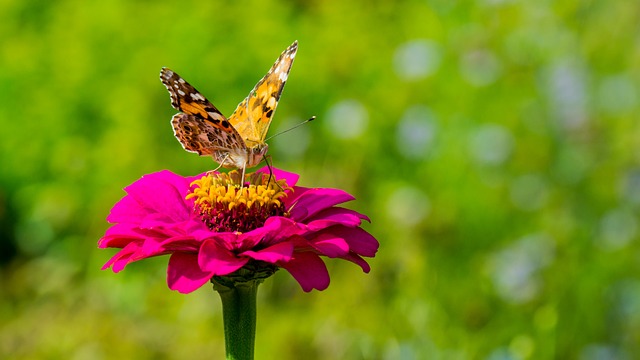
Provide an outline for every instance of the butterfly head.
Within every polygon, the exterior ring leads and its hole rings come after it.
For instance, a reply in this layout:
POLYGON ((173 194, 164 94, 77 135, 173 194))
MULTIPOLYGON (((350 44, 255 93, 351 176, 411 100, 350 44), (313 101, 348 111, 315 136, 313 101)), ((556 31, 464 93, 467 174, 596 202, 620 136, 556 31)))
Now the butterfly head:
POLYGON ((258 165, 262 160, 266 154, 268 149, 268 144, 261 144, 250 148, 245 148, 229 149, 214 151, 212 154, 214 161, 218 162, 222 167, 239 169, 250 168, 258 165))
POLYGON ((247 167, 253 167, 259 164, 262 160, 266 154, 268 150, 268 146, 266 143, 262 143, 257 145, 256 146, 249 149, 249 154, 247 162, 247 167))

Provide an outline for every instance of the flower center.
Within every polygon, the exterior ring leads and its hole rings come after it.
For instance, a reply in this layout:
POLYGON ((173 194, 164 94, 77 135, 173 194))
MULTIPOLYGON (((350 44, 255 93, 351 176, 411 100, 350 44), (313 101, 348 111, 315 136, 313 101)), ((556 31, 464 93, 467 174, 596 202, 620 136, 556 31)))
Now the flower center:
POLYGON ((240 173, 235 170, 228 173, 211 173, 191 183, 191 190, 186 199, 194 198, 196 207, 202 219, 212 231, 221 232, 246 232, 263 226, 266 219, 272 216, 288 216, 281 198, 286 196, 285 189, 289 189, 284 179, 276 181, 271 175, 262 173, 252 173, 245 175, 249 186, 238 187, 240 173))

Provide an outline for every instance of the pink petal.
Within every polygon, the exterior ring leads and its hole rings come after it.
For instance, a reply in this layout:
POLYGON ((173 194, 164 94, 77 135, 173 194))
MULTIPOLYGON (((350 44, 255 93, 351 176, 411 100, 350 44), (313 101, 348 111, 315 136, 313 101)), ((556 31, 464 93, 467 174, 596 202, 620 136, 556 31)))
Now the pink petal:
POLYGON ((316 250, 308 240, 302 236, 298 235, 296 235, 289 238, 288 241, 292 242, 296 253, 305 252, 315 252, 316 250))
POLYGON ((184 294, 192 292, 208 282, 214 274, 212 272, 202 271, 198 265, 198 256, 194 254, 179 252, 175 252, 170 257, 167 270, 167 283, 169 288, 184 294))
POLYGON ((166 236, 154 237, 150 237, 146 239, 141 246, 139 253, 140 258, 144 258, 168 254, 175 252, 197 253, 200 246, 200 242, 195 240, 191 235, 178 235, 167 238, 166 236))
MULTIPOLYGON (((281 179, 285 179, 288 186, 293 187, 298 181, 300 176, 297 174, 272 167, 272 171, 275 178, 279 180, 281 179)), ((261 173, 268 174, 270 173, 269 167, 266 166, 256 171, 261 173)))
POLYGON ((339 189, 319 188, 315 189, 310 189, 300 196, 295 203, 291 205, 290 212, 291 218, 297 221, 302 221, 310 217, 323 210, 344 202, 356 199, 351 195, 339 189))
POLYGON ((137 181, 125 188, 127 192, 138 204, 138 205, 151 213, 153 212, 163 214, 169 219, 176 221, 180 221, 188 219, 190 215, 190 207, 188 207, 184 199, 189 189, 189 184, 185 178, 165 170, 159 172, 146 175, 137 181))
POLYGON ((168 170, 163 170, 152 174, 159 180, 161 180, 169 184, 180 192, 182 199, 184 199, 189 191, 190 185, 193 181, 201 178, 207 174, 203 173, 195 176, 188 176, 184 177, 180 175, 174 173, 168 170))
POLYGON ((186 235, 176 236, 164 240, 157 243, 159 250, 163 252, 173 252, 175 251, 179 252, 196 253, 199 249, 201 245, 201 242, 193 238, 193 236, 189 234, 186 235))
POLYGON ((130 263, 136 261, 135 255, 139 249, 139 244, 135 243, 130 243, 112 257, 102 268, 103 270, 111 267, 113 272, 117 273, 121 271, 130 263))
POLYGON ((319 256, 311 252, 300 252, 294 254, 294 257, 289 261, 285 263, 279 263, 278 265, 288 271, 298 282, 304 291, 308 292, 314 289, 323 290, 328 287, 330 280, 326 266, 319 256))
POLYGON ((277 243, 281 241, 289 238, 295 235, 301 234, 307 231, 303 225, 299 224, 292 220, 284 217, 275 216, 267 219, 262 228, 250 232, 242 235, 247 237, 247 242, 251 241, 254 245, 254 246, 260 243, 266 246, 277 243))
POLYGON ((363 258, 358 255, 354 253, 351 253, 346 256, 340 257, 343 259, 354 263, 358 265, 362 268, 363 272, 368 273, 370 272, 370 266, 363 258))
POLYGON ((338 224, 350 227, 356 227, 361 225, 361 220, 364 219, 368 220, 368 217, 352 210, 338 207, 333 207, 326 209, 319 212, 311 218, 306 220, 307 224, 309 230, 316 231, 338 224))
POLYGON ((198 218, 194 216, 184 223, 181 226, 184 232, 191 234, 197 231, 206 231, 210 232, 205 223, 198 218))
POLYGON ((337 237, 330 233, 325 233, 319 235, 310 242, 313 247, 319 252, 323 255, 327 256, 331 258, 339 257, 344 256, 349 253, 349 245, 343 238, 337 237))
POLYGON ((142 229, 151 229, 159 231, 177 231, 174 229, 180 229, 189 220, 176 220, 170 219, 164 215, 159 213, 155 213, 147 216, 142 220, 138 223, 138 227, 142 229))
POLYGON ((371 222, 368 216, 365 215, 353 210, 339 207, 332 207, 317 213, 310 221, 322 219, 331 219, 340 220, 344 217, 348 219, 355 218, 362 220, 366 220, 367 222, 371 222))
MULTIPOLYGON (((194 236, 194 238, 204 243, 205 242, 214 241, 216 245, 224 248, 228 252, 233 252, 242 251, 253 247, 253 245, 247 236, 250 233, 240 234, 242 233, 224 232, 215 232, 208 230, 197 230, 190 233, 194 236)), ((253 230, 258 232, 262 229, 253 230)))
POLYGON ((287 196, 283 198, 283 202, 286 208, 289 209, 291 208, 292 204, 296 203, 300 197, 304 195, 304 194, 309 191, 313 189, 309 188, 303 187, 297 186, 293 186, 292 191, 286 190, 287 196))
POLYGON ((249 250, 242 253, 241 256, 247 256, 253 259, 263 261, 274 264, 281 261, 285 262, 290 261, 293 253, 294 247, 292 242, 282 242, 264 249, 256 251, 249 250))
POLYGON ((111 210, 109 215, 107 217, 107 221, 111 223, 128 222, 138 222, 145 218, 150 213, 149 209, 147 209, 139 203, 130 195, 126 195, 121 200, 117 202, 111 210))
POLYGON ((137 226, 133 224, 116 224, 107 230, 105 234, 98 242, 98 248, 122 248, 131 242, 138 241, 143 241, 144 239, 137 230, 137 226))
POLYGON ((241 258, 236 256, 233 252, 229 251, 226 247, 214 240, 206 240, 202 245, 198 254, 198 263, 201 269, 211 272, 214 275, 220 276, 229 274, 244 266, 249 261, 248 257, 241 258))
POLYGON ((379 247, 379 243, 371 234, 360 228, 352 228, 341 226, 334 226, 319 232, 322 234, 330 234, 333 236, 344 239, 348 244, 351 251, 359 255, 370 257, 374 257, 379 247))
POLYGON ((274 227, 264 227, 264 226, 239 235, 233 233, 233 238, 229 237, 221 239, 223 243, 228 244, 233 246, 228 248, 230 249, 242 251, 253 249, 262 243, 264 245, 269 245, 262 242, 265 240, 264 239, 273 237, 270 234, 277 231, 278 229, 274 227))

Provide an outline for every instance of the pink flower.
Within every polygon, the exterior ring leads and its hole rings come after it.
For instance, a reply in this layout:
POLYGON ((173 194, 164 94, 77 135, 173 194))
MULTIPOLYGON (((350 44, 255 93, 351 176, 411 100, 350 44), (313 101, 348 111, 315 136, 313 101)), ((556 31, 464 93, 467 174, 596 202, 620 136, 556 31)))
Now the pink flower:
POLYGON ((170 254, 167 272, 168 287, 183 293, 192 292, 215 277, 232 276, 242 269, 268 276, 279 268, 284 268, 298 281, 304 291, 323 290, 329 285, 329 275, 321 256, 344 259, 356 263, 367 273, 371 269, 363 257, 374 257, 379 245, 376 239, 360 227, 362 220, 370 221, 366 216, 355 211, 335 206, 354 199, 351 195, 339 189, 319 188, 308 188, 296 186, 298 175, 273 168, 273 180, 266 167, 246 176, 251 185, 240 188, 233 186, 234 173, 184 178, 167 170, 147 175, 125 188, 127 195, 113 207, 107 220, 114 224, 98 242, 100 248, 122 248, 103 267, 119 272, 132 262, 154 256, 170 254))

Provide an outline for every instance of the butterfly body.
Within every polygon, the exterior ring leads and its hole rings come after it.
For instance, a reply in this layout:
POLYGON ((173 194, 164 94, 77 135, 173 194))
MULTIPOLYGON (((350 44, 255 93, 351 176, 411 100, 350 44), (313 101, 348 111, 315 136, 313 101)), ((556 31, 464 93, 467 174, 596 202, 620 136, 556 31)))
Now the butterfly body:
POLYGON ((265 141, 267 132, 297 51, 297 42, 293 42, 280 56, 268 72, 256 85, 250 93, 238 106, 228 119, 208 100, 192 86, 176 73, 166 67, 161 70, 160 79, 170 93, 172 106, 180 111, 171 121, 175 136, 186 151, 197 153, 202 156, 210 156, 223 167, 228 168, 245 169, 259 164, 267 153, 268 147, 265 141))

